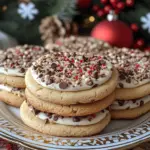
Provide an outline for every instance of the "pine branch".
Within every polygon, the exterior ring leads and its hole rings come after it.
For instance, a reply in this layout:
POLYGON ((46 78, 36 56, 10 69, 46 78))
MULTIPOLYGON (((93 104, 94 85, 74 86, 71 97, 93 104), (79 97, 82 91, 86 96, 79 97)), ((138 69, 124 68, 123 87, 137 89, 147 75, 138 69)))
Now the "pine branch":
POLYGON ((62 20, 69 21, 71 21, 74 15, 75 16, 78 12, 76 10, 76 0, 66 0, 64 6, 61 11, 57 13, 58 17, 62 20))

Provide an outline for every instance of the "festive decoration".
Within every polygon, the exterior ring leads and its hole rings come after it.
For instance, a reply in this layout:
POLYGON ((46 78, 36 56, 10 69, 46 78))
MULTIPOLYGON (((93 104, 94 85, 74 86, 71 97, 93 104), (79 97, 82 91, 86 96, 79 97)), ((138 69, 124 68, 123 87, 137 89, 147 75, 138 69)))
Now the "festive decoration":
POLYGON ((71 34, 77 34, 78 32, 78 28, 76 24, 71 22, 71 23, 66 21, 62 21, 56 16, 50 16, 52 17, 47 17, 43 19, 39 28, 41 35, 42 35, 41 38, 44 42, 46 45, 46 43, 50 43, 55 42, 58 38, 62 38, 67 36, 71 34))
POLYGON ((132 7, 134 4, 134 0, 126 0, 126 4, 128 7, 132 7))
POLYGON ((35 18, 35 14, 36 15, 40 12, 35 8, 35 4, 31 2, 26 4, 24 3, 20 3, 19 5, 18 12, 21 16, 23 19, 27 19, 32 20, 35 18))
POLYGON ((115 46, 122 47, 131 47, 133 43, 133 35, 132 31, 124 22, 117 20, 115 19, 117 19, 116 15, 113 14, 113 12, 110 12, 112 13, 108 15, 109 22, 108 20, 101 21, 99 24, 96 25, 92 31, 91 35, 96 38, 107 42, 115 46))
POLYGON ((138 32, 139 28, 137 24, 133 23, 132 25, 131 23, 131 28, 134 32, 138 32))
POLYGON ((137 48, 142 49, 143 48, 145 43, 143 39, 139 39, 135 41, 134 48, 137 48))
POLYGON ((28 43, 29 44, 42 44, 39 31, 39 27, 41 20, 47 16, 57 15, 58 16, 63 20, 64 19, 69 21, 73 18, 72 16, 76 14, 75 8, 76 4, 76 0, 64 0, 66 1, 58 0, 38 0, 40 1, 32 0, 17 0, 13 1, 7 0, 1 0, 0 3, 0 8, 4 7, 8 8, 4 11, 0 9, 0 30, 1 30, 10 35, 13 37, 15 37, 20 44, 28 43))
POLYGON ((125 8, 132 7, 134 4, 134 0, 126 0, 125 2, 122 0, 99 0, 102 5, 93 5, 93 10, 97 13, 98 17, 103 17, 105 15, 110 14, 108 13, 112 10, 117 13, 119 13, 125 9, 125 8))
POLYGON ((149 13, 147 14, 145 15, 147 16, 142 16, 141 19, 140 19, 143 24, 142 27, 144 30, 148 30, 148 33, 150 33, 150 13, 149 13))
POLYGON ((91 0, 77 0, 77 4, 80 9, 85 9, 89 7, 91 2, 91 0))

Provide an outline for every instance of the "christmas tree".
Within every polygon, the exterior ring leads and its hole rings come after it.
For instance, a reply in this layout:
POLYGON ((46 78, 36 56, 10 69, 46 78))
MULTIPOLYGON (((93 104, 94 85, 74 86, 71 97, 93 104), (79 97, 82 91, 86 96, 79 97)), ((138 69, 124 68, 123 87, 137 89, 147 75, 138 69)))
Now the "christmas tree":
MULTIPOLYGON (((17 39, 21 44, 25 43, 32 44, 41 44, 41 36, 43 40, 47 40, 44 35, 47 31, 54 30, 50 36, 46 36, 51 38, 55 33, 58 28, 60 33, 65 29, 65 33, 62 37, 70 35, 70 27, 72 31, 73 29, 73 34, 78 28, 78 33, 81 35, 91 35, 91 31, 97 24, 106 19, 108 14, 112 9, 118 16, 118 20, 122 21, 124 24, 128 25, 134 34, 134 41, 131 47, 144 49, 148 46, 150 37, 150 0, 137 0, 139 1, 131 0, 13 0, 15 1, 7 0, 0 0, 0 30, 4 31, 17 39), (44 18, 48 19, 45 22, 46 26, 46 30, 42 28, 42 36, 39 32, 39 27, 41 23, 44 18), (62 21, 60 26, 58 25, 55 27, 55 21, 58 23, 56 18, 55 20, 48 18, 55 15, 58 19, 62 21), (74 25, 74 21, 78 26, 74 25), (51 26, 51 19, 53 23, 54 22, 51 26), (68 26, 68 22, 71 23, 68 26), (55 29, 51 29, 54 27, 55 29)), ((62 34, 58 34, 59 37, 62 34)))
POLYGON ((1 0, 0 3, 0 9, 1 7, 0 14, 0 30, 1 30, 11 35, 17 39, 21 44, 25 43, 32 44, 39 44, 40 42, 39 26, 41 22, 41 19, 47 16, 57 15, 58 16, 62 19, 67 20, 71 20, 74 13, 76 13, 74 8, 75 6, 75 0, 64 0, 66 1, 58 0, 31 0, 33 1, 27 0, 12 0, 14 1, 8 0, 1 0))

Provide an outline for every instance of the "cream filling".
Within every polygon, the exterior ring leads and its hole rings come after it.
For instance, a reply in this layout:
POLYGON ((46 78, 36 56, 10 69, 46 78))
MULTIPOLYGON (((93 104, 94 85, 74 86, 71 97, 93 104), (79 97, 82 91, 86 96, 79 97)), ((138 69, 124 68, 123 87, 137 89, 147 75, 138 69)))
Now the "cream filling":
POLYGON ((95 114, 94 115, 96 116, 91 115, 83 117, 80 118, 80 121, 76 122, 73 121, 73 117, 59 117, 58 120, 55 121, 54 118, 54 113, 50 119, 47 114, 43 112, 38 113, 40 114, 35 115, 42 120, 47 120, 48 118, 49 122, 54 123, 65 125, 77 126, 90 125, 95 124, 99 122, 104 119, 109 112, 108 110, 104 110, 104 112, 102 112, 102 111, 95 114), (92 118, 91 120, 89 119, 92 118))
POLYGON ((0 67, 0 74, 2 74, 14 76, 19 76, 24 77, 25 75, 25 73, 21 73, 20 74, 19 69, 9 69, 11 68, 7 69, 2 67, 0 67))
MULTIPOLYGON (((120 81, 118 82, 123 84, 123 88, 134 88, 145 84, 150 82, 150 79, 145 79, 141 81, 137 81, 131 80, 131 83, 128 83, 124 80, 125 81, 119 80, 120 81)), ((120 88, 118 84, 117 88, 120 88)))
POLYGON ((23 89, 13 90, 14 88, 10 86, 2 84, 0 84, 0 90, 4 90, 5 91, 10 92, 18 96, 25 97, 25 90, 23 89))
POLYGON ((88 77, 82 76, 81 83, 81 85, 78 85, 78 83, 74 83, 71 85, 69 85, 69 87, 65 89, 61 89, 59 86, 59 83, 53 83, 49 85, 46 85, 46 82, 42 82, 40 78, 37 75, 33 69, 31 69, 31 73, 33 78, 36 82, 42 86, 53 90, 66 91, 78 91, 91 89, 93 86, 93 85, 99 85, 99 86, 103 84, 108 81, 111 77, 112 76, 112 72, 111 70, 112 66, 108 61, 107 63, 107 67, 109 68, 102 70, 101 69, 101 73, 103 73, 107 76, 102 78, 100 77, 99 79, 91 78, 93 82, 93 84, 92 86, 87 85, 86 83, 89 79, 88 77))
POLYGON ((118 101, 114 101, 114 103, 110 106, 112 110, 120 110, 131 109, 136 108, 141 106, 141 102, 144 104, 148 103, 149 101, 150 103, 150 95, 149 95, 147 96, 146 96, 142 98, 135 100, 136 101, 128 100, 124 101, 124 104, 121 106, 120 106, 118 101))

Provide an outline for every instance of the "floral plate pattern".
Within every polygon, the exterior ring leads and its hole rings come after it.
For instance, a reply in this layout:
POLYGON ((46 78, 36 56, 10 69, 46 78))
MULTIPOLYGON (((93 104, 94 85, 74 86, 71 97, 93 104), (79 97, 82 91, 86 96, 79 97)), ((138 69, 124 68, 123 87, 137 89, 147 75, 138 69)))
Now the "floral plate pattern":
POLYGON ((50 149, 54 148, 61 149, 99 149, 108 150, 129 147, 133 145, 149 139, 150 139, 150 112, 140 118, 133 120, 112 121, 104 131, 99 135, 89 137, 77 138, 67 138, 57 137, 45 135, 35 131, 23 124, 23 123, 20 118, 18 109, 8 106, 1 102, 0 105, 1 109, 0 110, 0 136, 4 136, 8 138, 12 138, 12 142, 14 139, 23 145, 41 148, 42 149, 50 149))

